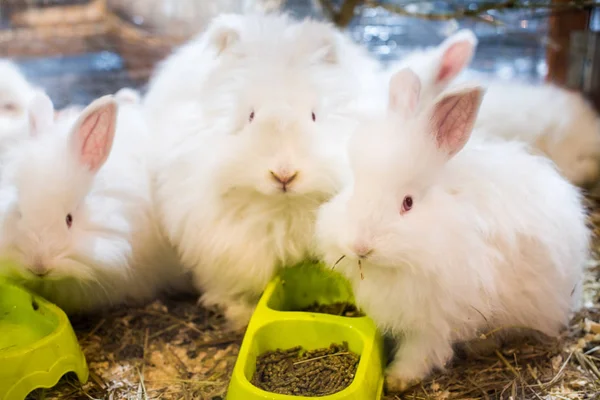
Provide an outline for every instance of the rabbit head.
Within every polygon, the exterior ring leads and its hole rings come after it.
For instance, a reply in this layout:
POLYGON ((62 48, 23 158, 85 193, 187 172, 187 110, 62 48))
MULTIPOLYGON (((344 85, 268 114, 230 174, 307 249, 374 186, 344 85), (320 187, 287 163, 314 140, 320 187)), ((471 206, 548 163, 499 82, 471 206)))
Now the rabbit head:
POLYGON ((426 252, 433 253, 425 244, 435 239, 431 233, 436 225, 439 214, 452 214, 440 197, 436 179, 452 159, 463 147, 469 138, 483 94, 481 87, 467 87, 446 93, 430 104, 418 105, 421 86, 419 79, 410 69, 403 69, 394 75, 390 83, 388 114, 382 119, 375 119, 361 125, 349 145, 350 161, 354 178, 352 185, 321 207, 317 229, 319 241, 328 263, 333 263, 341 257, 383 267, 399 267, 405 265, 421 264, 419 257, 426 252))
POLYGON ((221 195, 233 191, 285 198, 313 196, 329 197, 339 189, 346 131, 337 128, 337 121, 342 117, 337 113, 349 96, 346 86, 350 79, 345 80, 339 58, 339 35, 328 25, 311 21, 292 23, 282 16, 262 16, 242 21, 240 16, 218 17, 205 34, 206 46, 210 46, 216 61, 215 67, 208 75, 202 91, 210 98, 202 107, 200 124, 211 126, 214 132, 215 150, 221 156, 215 157, 216 185, 221 195), (271 37, 270 30, 284 32, 281 36, 271 37))

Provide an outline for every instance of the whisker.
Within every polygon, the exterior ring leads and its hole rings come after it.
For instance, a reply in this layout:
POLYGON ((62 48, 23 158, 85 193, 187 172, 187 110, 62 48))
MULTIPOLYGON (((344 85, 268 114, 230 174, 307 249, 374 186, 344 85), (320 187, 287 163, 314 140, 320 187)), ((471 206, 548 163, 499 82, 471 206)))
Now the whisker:
POLYGON ((332 270, 336 268, 336 267, 345 257, 345 255, 342 255, 334 264, 332 268, 331 268, 332 270))
POLYGON ((360 258, 358 259, 358 263, 360 275, 361 280, 364 280, 364 277, 362 269, 362 264, 360 258))

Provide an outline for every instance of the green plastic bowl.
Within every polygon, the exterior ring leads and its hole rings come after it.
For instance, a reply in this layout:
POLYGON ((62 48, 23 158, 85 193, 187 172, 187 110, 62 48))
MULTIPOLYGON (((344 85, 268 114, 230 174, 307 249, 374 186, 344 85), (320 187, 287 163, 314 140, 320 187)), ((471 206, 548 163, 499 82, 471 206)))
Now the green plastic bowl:
POLYGON ((317 264, 308 263, 297 267, 287 268, 268 285, 259 302, 247 329, 228 389, 227 400, 286 400, 315 399, 315 397, 284 395, 267 392, 252 385, 250 381, 255 371, 257 356, 268 350, 284 349, 301 346, 308 350, 328 347, 333 343, 348 342, 350 350, 360 355, 360 361, 353 382, 346 388, 339 392, 318 398, 325 400, 376 400, 382 398, 384 375, 383 340, 372 320, 367 317, 347 317, 308 312, 289 311, 305 308, 316 302, 323 304, 338 302, 354 303, 353 294, 348 282, 340 275, 317 264))
POLYGON ((75 372, 80 382, 85 383, 89 374, 86 361, 70 323, 64 312, 56 306, 23 288, 3 280, 0 283, 0 400, 23 400, 33 389, 53 387, 65 373, 75 372))

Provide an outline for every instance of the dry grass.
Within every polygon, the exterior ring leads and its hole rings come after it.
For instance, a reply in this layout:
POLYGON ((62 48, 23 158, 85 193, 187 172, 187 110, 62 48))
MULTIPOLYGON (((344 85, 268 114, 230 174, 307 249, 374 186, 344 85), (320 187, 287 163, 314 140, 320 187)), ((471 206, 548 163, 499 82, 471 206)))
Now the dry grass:
MULTIPOLYGON (((227 331, 222 317, 210 311, 199 308, 193 298, 159 300, 145 307, 115 310, 105 314, 72 320, 88 361, 91 375, 89 381, 81 387, 74 377, 66 376, 55 389, 33 392, 30 399, 58 399, 62 400, 87 399, 223 399, 241 340, 240 333, 227 331)), ((411 399, 600 399, 600 325, 595 325, 589 321, 600 322, 600 241, 595 241, 595 253, 587 275, 585 299, 588 307, 574 318, 569 328, 560 339, 531 342, 522 342, 484 356, 456 359, 446 372, 439 373, 403 394, 388 394, 384 400, 411 399)), ((591 199, 591 219, 596 233, 600 232, 600 199, 591 199)))

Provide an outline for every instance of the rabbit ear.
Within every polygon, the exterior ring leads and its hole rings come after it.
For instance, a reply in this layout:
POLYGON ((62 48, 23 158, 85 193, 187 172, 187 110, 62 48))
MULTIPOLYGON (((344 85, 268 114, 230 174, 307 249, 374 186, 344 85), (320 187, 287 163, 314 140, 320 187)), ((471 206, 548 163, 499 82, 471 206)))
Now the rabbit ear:
POLYGON ((136 90, 128 87, 124 87, 119 90, 115 93, 115 97, 117 101, 121 102, 126 103, 136 104, 141 102, 141 97, 140 93, 136 90))
POLYGON ((210 25, 205 33, 208 44, 216 50, 217 55, 221 54, 229 47, 240 39, 240 20, 239 16, 227 14, 223 14, 222 16, 216 17, 210 25))
POLYGON ((83 112, 72 129, 70 137, 71 148, 80 164, 84 165, 93 173, 97 172, 107 159, 110 153, 115 133, 117 113, 118 107, 114 97, 109 95, 100 98, 91 103, 83 112))
POLYGON ((54 120, 54 107, 51 99, 46 94, 46 93, 40 90, 36 90, 36 91, 28 106, 29 123, 30 125, 29 132, 32 137, 38 136, 49 129, 52 125, 54 120))
POLYGON ((390 80, 389 93, 389 102, 388 106, 389 110, 405 117, 413 115, 419 102, 421 87, 421 83, 419 78, 410 68, 404 68, 394 74, 390 80))
MULTIPOLYGON (((298 46, 306 46, 305 52, 300 47, 298 54, 300 54, 311 62, 316 63, 337 64, 339 61, 339 40, 338 33, 329 25, 322 22, 311 20, 306 20, 296 27, 303 40, 298 42, 298 46)), ((300 63, 305 60, 299 60, 300 63)))
POLYGON ((481 101, 483 97, 484 90, 480 87, 469 87, 445 94, 435 103, 431 119, 431 127, 430 132, 434 135, 437 147, 451 157, 460 151, 467 142, 471 134, 481 101))
POLYGON ((435 80, 435 84, 447 84, 455 78, 470 62, 474 54, 475 48, 477 44, 477 39, 473 32, 465 29, 460 31, 446 39, 440 46, 441 53, 439 66, 435 80))

